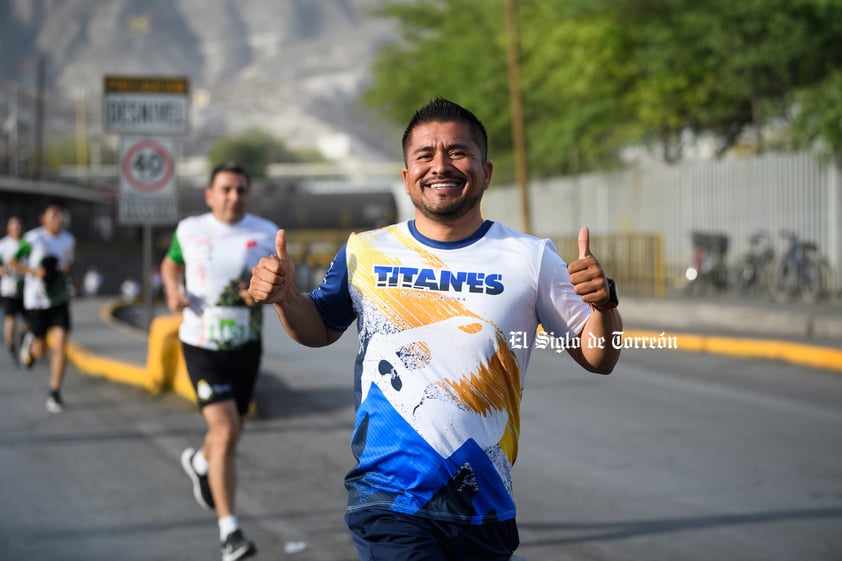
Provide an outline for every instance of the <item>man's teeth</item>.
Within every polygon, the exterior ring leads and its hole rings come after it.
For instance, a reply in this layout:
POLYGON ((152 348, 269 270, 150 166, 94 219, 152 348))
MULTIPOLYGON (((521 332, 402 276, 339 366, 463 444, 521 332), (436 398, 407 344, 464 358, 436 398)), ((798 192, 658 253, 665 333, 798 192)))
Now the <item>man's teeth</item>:
POLYGON ((458 184, 456 183, 436 183, 430 185, 431 188, 438 189, 454 188, 458 186, 458 184))

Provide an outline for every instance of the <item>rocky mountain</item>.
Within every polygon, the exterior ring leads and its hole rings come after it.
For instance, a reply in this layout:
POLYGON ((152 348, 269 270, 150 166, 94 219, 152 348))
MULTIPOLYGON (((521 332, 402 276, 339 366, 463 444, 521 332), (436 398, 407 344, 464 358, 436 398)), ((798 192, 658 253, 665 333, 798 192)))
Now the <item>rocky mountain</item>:
MULTIPOLYGON (((100 114, 104 75, 169 75, 190 77, 191 92, 191 132, 184 142, 184 152, 202 153, 215 138, 255 126, 268 130, 294 147, 332 146, 335 153, 368 160, 398 159, 397 132, 386 126, 356 100, 369 79, 369 67, 377 47, 392 37, 391 22, 371 16, 370 11, 376 0, 0 0, 0 82, 34 84, 38 57, 45 61, 45 85, 54 98, 86 100, 90 122, 89 130, 95 130, 100 114)), ((49 127, 78 126, 78 106, 68 102, 69 110, 48 112, 49 127)))

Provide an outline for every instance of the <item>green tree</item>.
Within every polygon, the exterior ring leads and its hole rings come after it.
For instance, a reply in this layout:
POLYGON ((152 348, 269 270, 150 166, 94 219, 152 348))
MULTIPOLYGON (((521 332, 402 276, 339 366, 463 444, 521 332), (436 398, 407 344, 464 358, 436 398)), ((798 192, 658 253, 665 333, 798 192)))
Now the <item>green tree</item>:
POLYGON ((63 166, 73 166, 78 165, 77 159, 76 141, 71 137, 65 137, 51 140, 45 143, 44 150, 44 167, 46 172, 50 174, 58 172, 63 166))
MULTIPOLYGON (((619 166, 624 147, 646 145, 668 162, 682 158, 687 137, 712 139, 720 156, 738 144, 748 144, 755 150, 819 145, 828 153, 842 155, 842 0, 615 0, 519 0, 520 72, 530 176, 537 177, 619 166)), ((491 156, 506 179, 511 177, 511 131, 505 50, 504 0, 421 0, 387 3, 377 13, 397 20, 399 34, 395 43, 381 47, 373 68, 374 80, 363 99, 397 123, 404 123, 415 107, 438 95, 449 97, 475 111, 484 120, 491 136, 491 156)))
POLYGON ((837 70, 820 83, 811 88, 805 88, 796 92, 796 107, 793 120, 795 133, 794 138, 798 146, 817 145, 821 154, 825 156, 842 156, 842 71, 837 70))
MULTIPOLYGON (((94 156, 93 152, 94 147, 90 141, 81 151, 75 137, 65 137, 53 138, 46 142, 44 148, 44 167, 47 174, 55 174, 66 166, 92 165, 94 156), (80 162, 80 156, 84 161, 80 162)), ((100 164, 111 165, 116 164, 118 159, 117 150, 113 147, 104 143, 97 147, 100 164)))
POLYGON ((507 99, 505 21, 497 3, 484 0, 422 0, 414 3, 388 2, 374 12, 378 15, 396 19, 399 40, 378 49, 373 67, 374 81, 363 95, 363 101, 369 106, 382 112, 385 118, 399 126, 405 126, 415 109, 436 97, 446 97, 466 106, 482 117, 489 134, 489 153, 495 156, 495 176, 504 173, 506 167, 511 177, 511 119, 507 99))
POLYGON ((210 160, 214 164, 225 161, 235 161, 246 167, 254 177, 265 177, 266 166, 271 163, 290 163, 319 161, 320 157, 314 151, 304 152, 296 152, 289 149, 283 141, 262 130, 254 128, 245 131, 235 136, 222 138, 216 141, 210 150, 208 156, 210 160))

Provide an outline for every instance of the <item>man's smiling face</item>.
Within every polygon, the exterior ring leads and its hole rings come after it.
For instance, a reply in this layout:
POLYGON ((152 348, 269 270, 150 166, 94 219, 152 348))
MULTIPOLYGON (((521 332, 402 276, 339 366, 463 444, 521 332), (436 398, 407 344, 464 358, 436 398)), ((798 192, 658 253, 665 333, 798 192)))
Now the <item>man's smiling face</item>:
POLYGON ((469 125, 461 122, 428 122, 417 125, 412 131, 406 149, 406 167, 403 171, 405 187, 416 209, 427 219, 442 224, 451 224, 467 217, 480 217, 480 200, 491 179, 492 164, 483 160, 480 146, 473 139, 469 125))

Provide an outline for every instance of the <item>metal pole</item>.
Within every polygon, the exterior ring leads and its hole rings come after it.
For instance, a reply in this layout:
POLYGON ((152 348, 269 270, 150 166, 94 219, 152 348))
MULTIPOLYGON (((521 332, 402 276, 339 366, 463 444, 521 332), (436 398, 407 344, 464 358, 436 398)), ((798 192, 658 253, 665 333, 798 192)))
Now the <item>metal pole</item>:
POLYGON ((76 164, 81 172, 84 170, 86 180, 90 180, 90 169, 88 165, 88 153, 87 148, 88 144, 87 121, 87 102, 85 90, 76 91, 75 97, 76 111, 76 136, 75 140, 76 158, 76 164))
POLYGON ((525 141, 519 73, 518 49, 517 14, 516 0, 507 0, 508 61, 509 91, 512 119, 513 144, 516 170, 516 177, 520 193, 521 215, 524 232, 530 234, 532 229, 527 174, 525 141))
POLYGON ((150 276, 152 260, 152 226, 147 223, 143 225, 143 252, 142 285, 145 313, 145 325, 148 330, 151 326, 154 314, 154 304, 152 294, 151 281, 150 276))
POLYGON ((826 287, 831 291, 830 297, 842 296, 842 253, 842 157, 834 157, 828 165, 827 204, 827 234, 828 246, 825 251, 829 262, 831 272, 830 287, 826 287))
POLYGON ((37 72, 37 85, 35 115, 35 147, 33 171, 33 179, 40 180, 43 174, 44 155, 43 142, 45 91, 45 60, 43 56, 38 59, 37 72))
POLYGON ((19 108, 20 88, 16 85, 11 85, 10 114, 11 128, 9 137, 10 151, 10 167, 9 174, 13 177, 19 177, 20 170, 19 169, 20 158, 19 139, 19 108))

